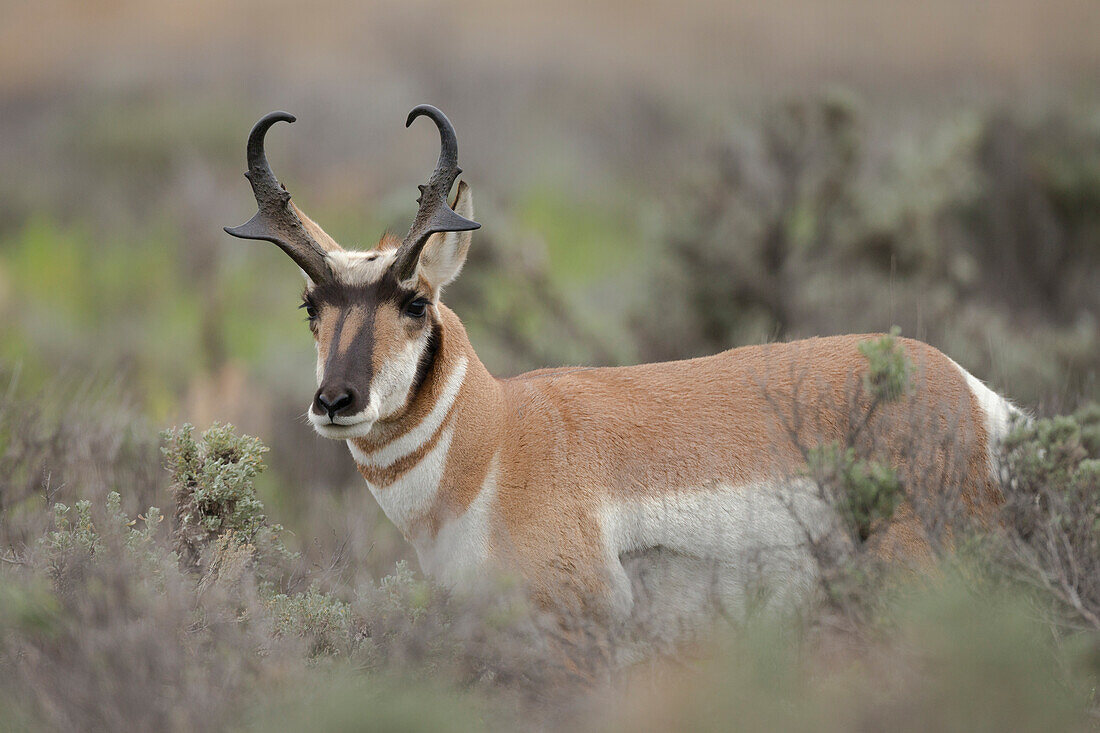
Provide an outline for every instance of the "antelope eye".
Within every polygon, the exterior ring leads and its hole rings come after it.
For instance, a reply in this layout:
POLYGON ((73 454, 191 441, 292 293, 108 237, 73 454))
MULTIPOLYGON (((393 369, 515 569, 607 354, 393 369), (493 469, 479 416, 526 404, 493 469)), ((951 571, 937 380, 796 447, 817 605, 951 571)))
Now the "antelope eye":
POLYGON ((429 301, 425 298, 416 298, 408 303, 405 308, 405 314, 414 318, 420 318, 424 317, 429 301))
POLYGON ((308 320, 312 321, 317 318, 317 311, 315 307, 309 302, 305 301, 298 307, 306 310, 308 320))

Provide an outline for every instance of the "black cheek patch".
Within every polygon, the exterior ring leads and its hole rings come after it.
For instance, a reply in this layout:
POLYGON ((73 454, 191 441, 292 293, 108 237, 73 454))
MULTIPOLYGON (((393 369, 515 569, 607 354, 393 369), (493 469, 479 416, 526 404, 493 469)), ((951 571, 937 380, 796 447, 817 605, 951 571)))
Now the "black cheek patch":
POLYGON ((434 363, 441 340, 442 334, 441 324, 433 319, 431 326, 431 333, 426 346, 420 357, 410 396, 410 399, 414 398, 421 388, 434 363))

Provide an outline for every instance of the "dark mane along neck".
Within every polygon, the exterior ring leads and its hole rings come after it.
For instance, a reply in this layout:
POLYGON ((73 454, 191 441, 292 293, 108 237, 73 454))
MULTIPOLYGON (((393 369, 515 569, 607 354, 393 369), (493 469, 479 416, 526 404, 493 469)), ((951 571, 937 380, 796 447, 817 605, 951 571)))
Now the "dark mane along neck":
POLYGON ((433 325, 426 348, 420 359, 409 398, 410 402, 415 402, 426 379, 434 366, 442 334, 442 327, 438 321, 433 325))

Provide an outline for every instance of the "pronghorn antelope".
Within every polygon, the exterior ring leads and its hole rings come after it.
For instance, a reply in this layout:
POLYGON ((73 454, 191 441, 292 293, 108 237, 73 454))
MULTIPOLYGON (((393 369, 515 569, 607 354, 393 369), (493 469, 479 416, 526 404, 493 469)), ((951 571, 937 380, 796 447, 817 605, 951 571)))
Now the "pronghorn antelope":
MULTIPOLYGON (((470 187, 460 182, 452 205, 447 200, 459 173, 455 130, 440 110, 424 104, 411 110, 405 126, 426 115, 439 127, 441 149, 436 170, 421 191, 418 214, 403 241, 386 235, 371 251, 346 251, 298 208, 268 166, 263 141, 272 124, 296 119, 285 112, 269 113, 254 126, 247 141, 248 177, 260 210, 248 223, 225 231, 236 237, 273 241, 291 257, 307 277, 303 303, 317 348, 317 389, 307 415, 317 433, 344 441, 375 499, 416 550, 423 570, 451 587, 467 584, 494 567, 520 574, 540 605, 575 605, 616 620, 644 613, 687 620, 703 611, 703 586, 732 603, 743 603, 753 583, 763 582, 780 594, 805 593, 816 581, 810 546, 841 537, 836 511, 807 485, 801 441, 814 444, 840 439, 853 423, 851 391, 867 368, 858 347, 868 336, 844 336, 740 348, 703 358, 625 367, 547 369, 499 380, 479 360, 457 315, 440 302, 443 289, 460 274, 475 228, 470 187)), ((918 377, 912 397, 880 408, 874 442, 913 476, 943 475, 942 487, 955 487, 962 513, 979 514, 996 499, 993 450, 1006 431, 1014 408, 943 354, 920 342, 901 339, 918 377), (950 447, 934 440, 919 450, 920 437, 950 428, 959 438, 950 447)), ((877 542, 883 553, 918 553, 924 540, 918 510, 911 507, 886 526, 877 542)))

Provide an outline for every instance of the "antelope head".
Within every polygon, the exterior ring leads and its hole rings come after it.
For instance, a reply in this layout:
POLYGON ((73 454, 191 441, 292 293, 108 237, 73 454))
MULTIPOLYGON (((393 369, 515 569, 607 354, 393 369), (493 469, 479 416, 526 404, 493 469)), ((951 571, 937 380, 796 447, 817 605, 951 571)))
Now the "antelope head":
POLYGON ((272 173, 264 149, 265 134, 277 121, 295 122, 295 117, 285 112, 272 112, 260 120, 250 132, 247 144, 248 177, 259 209, 246 224, 224 230, 235 237, 270 241, 280 247, 302 269, 307 282, 302 302, 316 345, 318 387, 307 414, 314 428, 323 436, 340 439, 366 436, 377 422, 395 419, 403 413, 430 368, 441 333, 439 306, 441 292, 458 274, 466 258, 473 230, 481 226, 474 221, 470 188, 460 182, 452 209, 447 200, 458 174, 456 133, 448 118, 434 106, 420 104, 407 115, 406 128, 419 116, 428 116, 439 129, 442 144, 437 166, 427 184, 419 186, 418 212, 404 241, 386 235, 371 251, 355 251, 342 248, 291 201, 290 195, 272 173))

